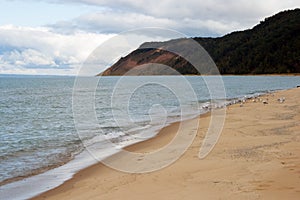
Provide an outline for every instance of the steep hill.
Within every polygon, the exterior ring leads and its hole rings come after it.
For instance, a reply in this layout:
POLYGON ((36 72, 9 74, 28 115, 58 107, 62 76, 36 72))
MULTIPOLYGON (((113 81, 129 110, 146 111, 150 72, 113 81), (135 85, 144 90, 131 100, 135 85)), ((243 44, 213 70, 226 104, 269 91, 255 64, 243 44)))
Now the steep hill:
MULTIPOLYGON (((234 32, 218 38, 204 38, 200 37, 192 38, 196 41, 207 51, 215 62, 221 74, 245 74, 300 73, 300 9, 295 9, 281 12, 271 17, 267 18, 258 25, 251 29, 243 31, 234 32)), ((136 66, 140 65, 144 65, 148 63, 157 63, 169 66, 176 70, 182 74, 198 74, 197 70, 186 60, 177 55, 167 51, 161 50, 160 47, 169 46, 180 46, 184 39, 178 39, 165 42, 161 42, 145 43, 139 48, 117 62, 112 66, 103 72, 102 75, 122 75, 136 66), (144 48, 148 46, 156 48, 144 48)), ((151 68, 151 64, 147 66, 148 74, 170 74, 165 72, 164 69, 160 70, 156 67, 151 68)), ((192 50, 187 49, 185 53, 188 55, 192 50)), ((208 69, 205 73, 214 73, 208 69)))

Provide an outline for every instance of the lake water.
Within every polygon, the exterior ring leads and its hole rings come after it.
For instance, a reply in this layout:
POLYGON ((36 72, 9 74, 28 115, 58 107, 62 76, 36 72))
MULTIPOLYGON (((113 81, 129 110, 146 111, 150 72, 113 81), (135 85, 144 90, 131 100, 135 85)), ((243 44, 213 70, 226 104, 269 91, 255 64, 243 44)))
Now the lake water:
POLYGON ((164 126, 173 122, 191 118, 208 111, 208 105, 221 107, 229 103, 234 99, 240 99, 265 93, 270 91, 293 88, 300 84, 300 76, 222 76, 225 88, 226 96, 213 95, 208 91, 214 88, 214 77, 207 76, 203 77, 192 76, 180 77, 171 76, 123 77, 121 81, 120 77, 80 78, 81 85, 74 88, 75 77, 27 76, 1 76, 0 82, 0 199, 19 199, 26 198, 56 186, 72 176, 75 172, 96 162, 84 149, 90 146, 99 152, 104 157, 116 152, 111 149, 107 149, 102 135, 121 143, 129 144, 141 135, 153 136, 164 126), (97 126, 88 122, 93 110, 97 121, 97 126), (23 181, 23 177, 30 177, 23 181), (13 193, 16 189, 18 189, 18 193, 13 193), (209 82, 210 88, 205 84, 209 82), (212 103, 210 99, 217 100, 212 103), (90 106, 88 102, 94 103, 90 106))

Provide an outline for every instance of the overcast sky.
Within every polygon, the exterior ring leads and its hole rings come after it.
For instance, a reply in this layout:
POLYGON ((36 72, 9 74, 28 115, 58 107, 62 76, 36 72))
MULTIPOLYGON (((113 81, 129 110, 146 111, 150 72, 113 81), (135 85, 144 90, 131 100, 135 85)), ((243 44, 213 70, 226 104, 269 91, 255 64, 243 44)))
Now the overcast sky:
POLYGON ((0 74, 65 74, 69 75, 76 74, 82 63, 97 46, 121 32, 144 27, 157 27, 175 30, 189 37, 202 36, 217 37, 233 31, 251 28, 266 17, 273 15, 280 11, 300 7, 300 0, 294 0, 187 0, 183 1, 171 0, 150 1, 141 0, 28 0, 0 0, 0 74))

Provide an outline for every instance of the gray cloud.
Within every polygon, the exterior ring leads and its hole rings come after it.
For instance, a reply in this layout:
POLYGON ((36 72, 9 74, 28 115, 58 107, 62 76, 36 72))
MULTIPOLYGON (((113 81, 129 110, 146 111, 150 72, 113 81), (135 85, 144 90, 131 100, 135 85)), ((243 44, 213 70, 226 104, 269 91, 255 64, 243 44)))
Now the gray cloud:
POLYGON ((232 31, 250 28, 266 17, 274 14, 282 10, 294 8, 300 6, 296 1, 290 0, 283 1, 281 0, 251 0, 253 1, 245 0, 208 0, 190 0, 180 1, 164 0, 160 1, 132 0, 76 0, 58 1, 52 0, 52 2, 61 3, 77 3, 95 5, 105 9, 104 11, 89 14, 81 16, 71 21, 63 21, 51 26, 61 31, 65 28, 69 31, 78 29, 92 31, 96 31, 104 33, 116 33, 130 29, 151 26, 161 27, 175 29, 189 35, 206 36, 211 35, 213 36, 225 34, 232 31))
POLYGON ((176 20, 168 18, 160 17, 154 17, 149 15, 145 15, 140 13, 118 12, 100 12, 84 15, 70 21, 62 21, 50 26, 54 31, 58 31, 66 33, 70 33, 82 30, 90 32, 105 33, 117 33, 125 31, 142 27, 158 27, 177 30, 189 36, 191 35, 214 36, 223 34, 228 32, 232 30, 240 29, 241 25, 237 22, 233 22, 227 21, 208 19, 202 20, 190 18, 184 18, 176 20))

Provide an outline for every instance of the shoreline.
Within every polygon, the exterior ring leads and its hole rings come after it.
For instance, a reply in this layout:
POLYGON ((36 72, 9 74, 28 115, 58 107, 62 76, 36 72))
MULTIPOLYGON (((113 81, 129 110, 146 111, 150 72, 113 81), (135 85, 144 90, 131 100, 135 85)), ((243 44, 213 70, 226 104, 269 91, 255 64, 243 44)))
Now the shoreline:
MULTIPOLYGON (((92 156, 88 155, 88 151, 84 150, 77 154, 71 159, 63 164, 53 168, 41 169, 42 173, 35 173, 37 174, 22 177, 18 177, 6 180, 8 182, 1 185, 0 186, 0 192, 8 188, 10 191, 15 190, 21 190, 25 192, 25 195, 18 193, 16 199, 23 198, 33 198, 61 186, 66 182, 70 180, 79 172, 99 163, 99 161, 96 161, 92 156), (51 181, 51 185, 43 184, 39 191, 41 192, 37 192, 38 190, 31 191, 31 189, 28 194, 25 189, 30 189, 30 187, 22 188, 21 187, 23 183, 21 182, 29 183, 33 183, 37 181, 45 182, 45 177, 49 177, 51 181), (56 173, 61 175, 61 171, 66 171, 69 170, 65 177, 58 179, 57 183, 53 179, 53 175, 54 177, 56 173), (90 164, 77 164, 81 161, 90 164), (1 188, 2 185, 5 189, 1 188), (33 193, 33 195, 30 194, 33 193)), ((166 125, 163 129, 181 123, 185 121, 189 121, 197 118, 201 116, 201 117, 210 116, 210 111, 206 110, 204 113, 198 114, 192 117, 185 118, 178 121, 171 122, 166 125)), ((146 141, 155 139, 160 134, 161 130, 155 136, 149 139, 136 142, 129 142, 132 144, 125 145, 124 149, 131 149, 131 146, 137 145, 146 141)), ((232 103, 226 104, 226 106, 234 105, 233 101, 237 102, 237 103, 241 101, 242 97, 238 97, 224 100, 232 103)), ((103 157, 109 157, 113 156, 119 152, 115 152, 103 157)), ((263 94, 257 93, 249 96, 259 96, 263 94)), ((7 197, 7 195, 5 194, 2 196, 7 197)), ((267 93, 266 91, 263 93, 267 93)), ((243 97, 246 98, 246 96, 243 97)))
POLYGON ((272 74, 197 74, 193 74, 175 75, 142 75, 96 75, 91 77, 116 77, 129 76, 127 77, 133 76, 131 77, 140 76, 176 76, 174 77, 179 76, 212 76, 272 76, 289 76, 291 77, 296 76, 300 76, 300 73, 285 73, 281 74, 276 73, 272 74))
MULTIPOLYGON (((75 198, 70 195, 72 191, 76 193, 76 189, 72 189, 75 185, 83 182, 87 185, 85 189, 92 187, 93 183, 85 182, 85 180, 94 176, 100 178, 106 178, 112 181, 117 181, 113 178, 120 177, 125 177, 125 179, 136 179, 143 176, 143 174, 128 174, 121 172, 116 171, 109 168, 102 164, 98 163, 77 172, 72 178, 56 188, 52 189, 33 198, 34 199, 45 199, 46 197, 53 198, 57 197, 70 198, 75 198)), ((151 151, 165 145, 173 138, 175 130, 179 123, 187 124, 194 120, 198 120, 198 116, 197 118, 188 120, 183 122, 176 122, 169 125, 161 130, 157 136, 148 140, 131 145, 124 149, 134 152, 146 152, 151 151)), ((299 93, 299 89, 295 88, 296 89, 282 90, 275 92, 272 98, 274 101, 274 96, 278 96, 279 94, 284 93, 289 93, 294 90, 299 93)), ((211 121, 208 119, 210 114, 208 113, 199 116, 203 120, 206 125, 211 121)), ((232 109, 244 109, 236 104, 234 105, 228 106, 227 110, 231 112, 232 109)), ((201 142, 203 138, 203 133, 202 136, 197 135, 198 146, 200 146, 201 142)), ((200 128, 200 132, 205 132, 205 125, 204 128, 200 128)), ((250 100, 247 100, 246 106, 251 104, 250 100)), ((149 176, 153 176, 157 172, 149 173, 149 176)), ((82 195, 83 195, 89 191, 83 190, 85 191, 81 191, 82 195)), ((167 167, 167 169, 162 169, 161 171, 167 170, 174 165, 167 167)), ((268 94, 261 96, 264 98, 270 95, 268 94)), ((83 188, 78 187, 77 191, 83 188)), ((101 183, 103 187, 106 183, 101 183)), ((178 162, 182 159, 181 157, 178 162)), ((195 140, 193 144, 194 146, 195 140)), ((148 174, 144 175, 147 176, 148 174)), ((176 165, 176 163, 173 164, 176 165)))
MULTIPOLYGON (((125 147, 124 150, 137 153, 148 153, 156 150, 166 145, 175 137, 177 129, 180 125, 180 123, 184 123, 188 124, 192 121, 197 121, 199 117, 210 121, 209 119, 212 113, 209 112, 202 114, 191 119, 188 119, 171 123, 161 129, 158 134, 151 138, 147 140, 138 142, 125 147)), ((91 173, 98 170, 98 168, 102 168, 106 171, 107 170, 111 170, 115 172, 123 174, 128 174, 125 172, 120 172, 110 168, 101 162, 97 161, 97 163, 80 170, 72 176, 72 178, 66 181, 62 184, 55 188, 49 190, 31 198, 32 200, 39 199, 44 199, 45 197, 44 195, 48 196, 49 195, 51 196, 57 194, 55 193, 63 191, 67 188, 70 188, 70 185, 72 185, 79 180, 84 176, 90 176, 91 173)), ((119 153, 116 153, 108 157, 109 158, 114 157, 118 157, 119 153)))

